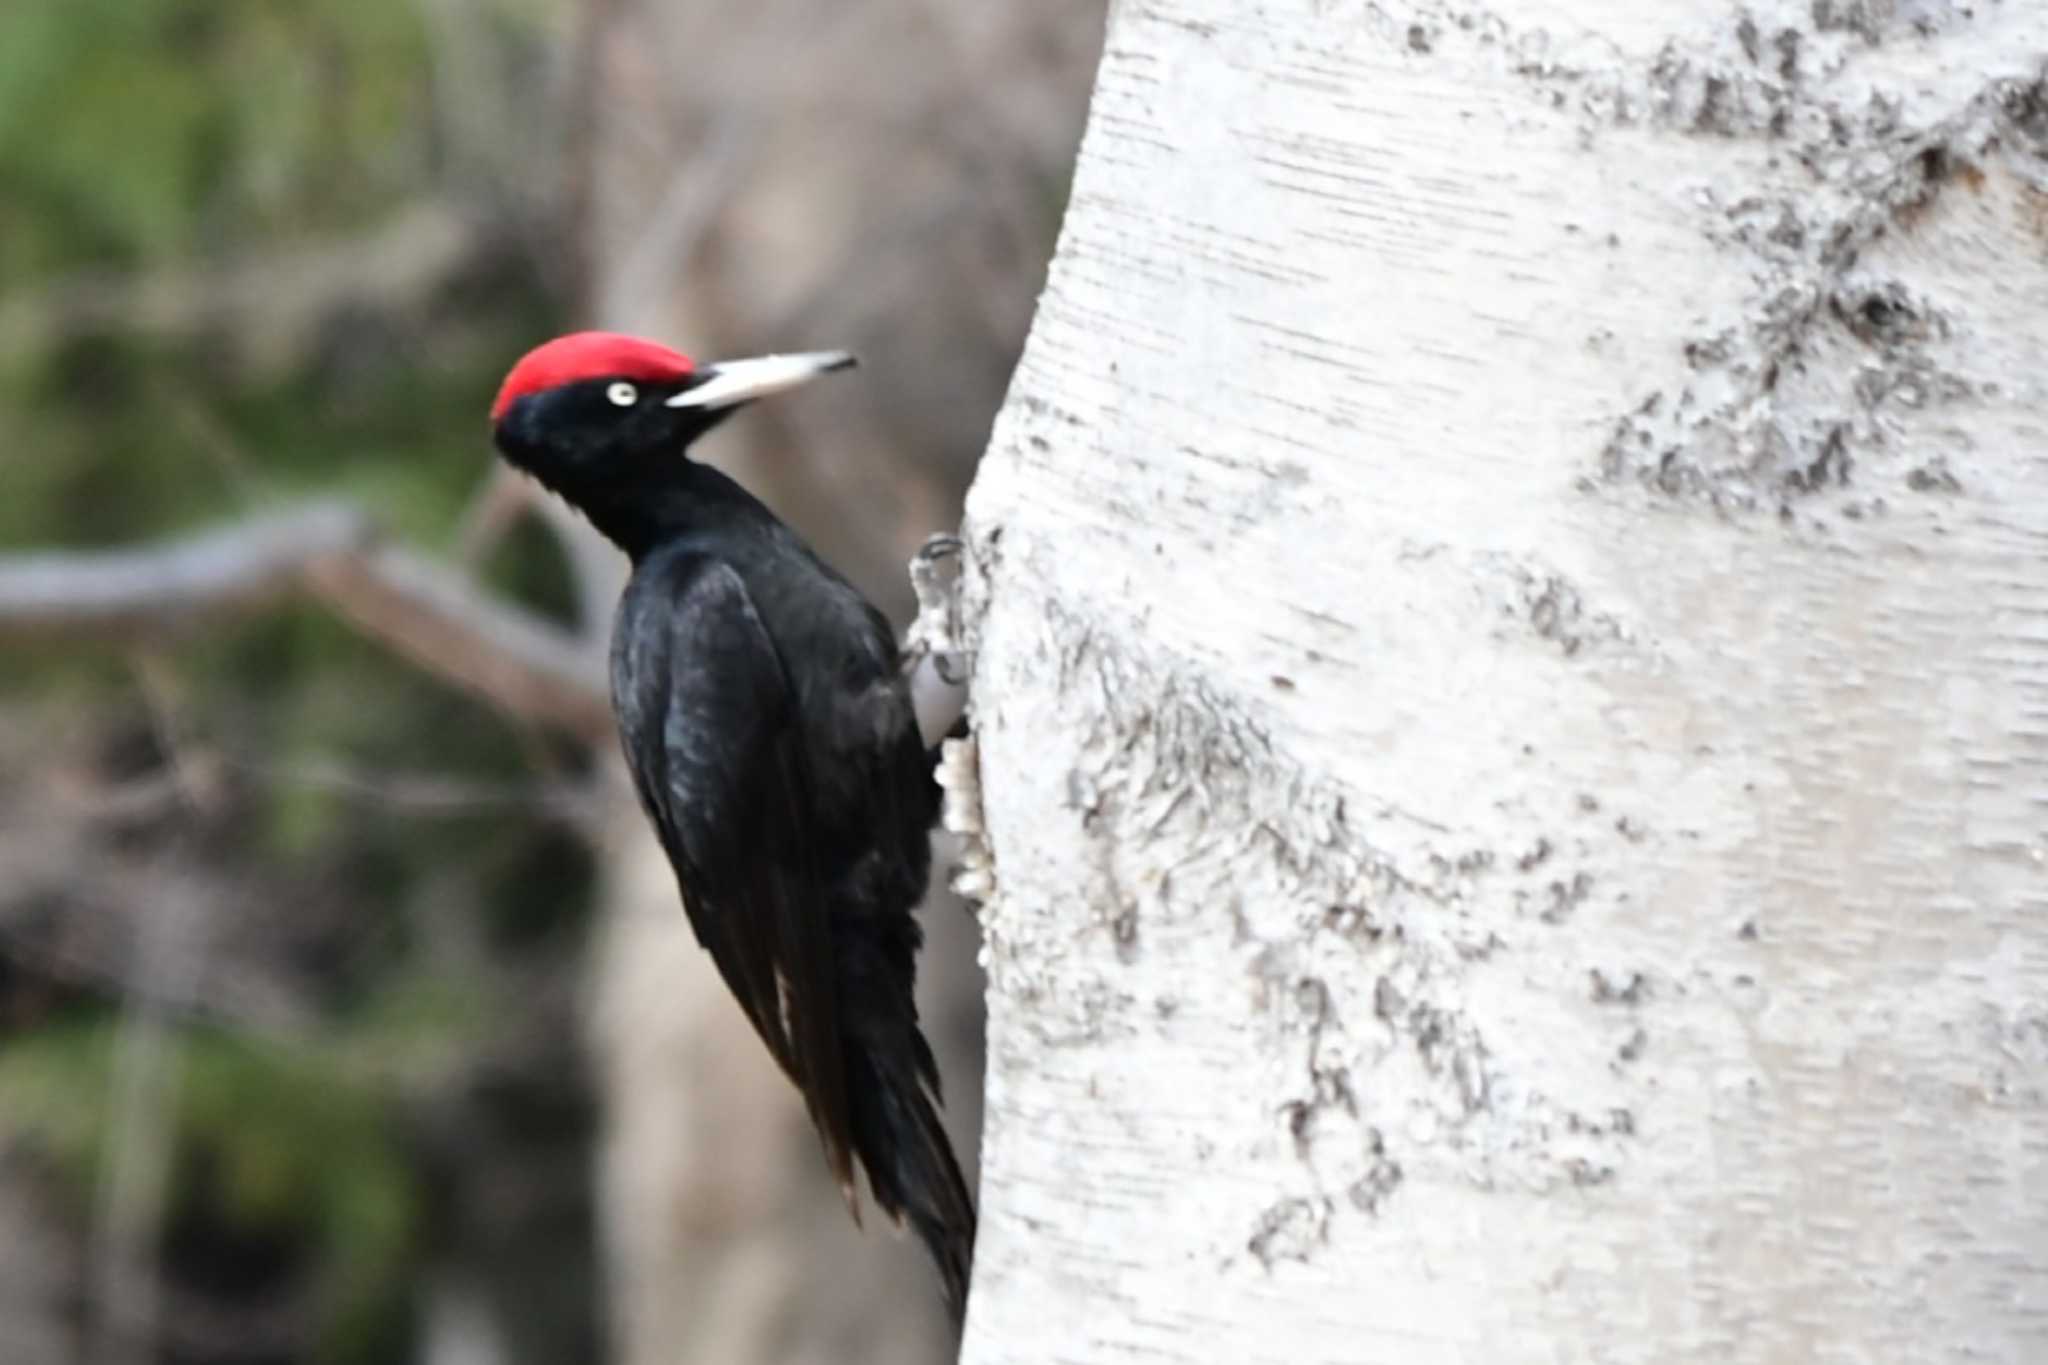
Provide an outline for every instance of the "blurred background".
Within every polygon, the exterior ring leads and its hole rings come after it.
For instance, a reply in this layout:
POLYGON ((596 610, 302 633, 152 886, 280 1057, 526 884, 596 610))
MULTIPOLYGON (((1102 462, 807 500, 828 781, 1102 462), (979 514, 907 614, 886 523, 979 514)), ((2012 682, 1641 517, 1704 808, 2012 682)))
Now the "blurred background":
MULTIPOLYGON (((703 357, 837 345, 862 354, 860 373, 727 426, 707 446, 901 621, 911 605, 902 563, 929 531, 952 528, 1051 254, 1101 36, 1103 0, 697 0, 13 0, 0 7, 0 1166, 0 1363, 468 1365, 939 1361, 953 1348, 922 1253, 884 1228, 850 1226, 800 1108, 689 939, 669 874, 620 781, 602 708, 602 640, 623 566, 585 531, 493 469, 483 415, 502 372, 531 343, 580 325, 647 331, 703 357)), ((963 1157, 978 1132, 980 1014, 971 920, 935 898, 923 988, 963 1157)))

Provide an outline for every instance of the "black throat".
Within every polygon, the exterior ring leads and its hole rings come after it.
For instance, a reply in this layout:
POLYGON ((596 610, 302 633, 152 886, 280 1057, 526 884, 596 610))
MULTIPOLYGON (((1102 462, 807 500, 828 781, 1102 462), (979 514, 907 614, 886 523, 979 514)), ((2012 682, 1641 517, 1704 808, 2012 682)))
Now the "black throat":
POLYGON ((660 468, 635 471, 635 476, 610 479, 572 480, 559 484, 540 477, 637 564, 647 555, 678 540, 770 525, 774 519, 763 505, 736 482, 718 470, 676 453, 660 455, 660 468))
POLYGON ((773 526, 772 514, 732 479, 686 455, 688 445, 722 420, 727 413, 705 414, 683 423, 658 408, 620 424, 614 413, 600 412, 596 421, 577 411, 597 402, 579 386, 521 400, 494 431, 495 443, 507 462, 527 472, 575 508, 637 563, 660 546, 695 535, 773 526))

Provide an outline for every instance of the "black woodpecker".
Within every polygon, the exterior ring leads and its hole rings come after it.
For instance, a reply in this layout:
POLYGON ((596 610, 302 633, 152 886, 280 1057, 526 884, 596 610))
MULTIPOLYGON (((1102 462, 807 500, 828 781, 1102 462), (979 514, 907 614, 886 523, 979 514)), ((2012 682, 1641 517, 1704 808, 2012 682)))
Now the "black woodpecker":
POLYGON ((702 365, 654 341, 587 331, 550 341, 521 358, 504 381, 490 414, 497 451, 565 499, 630 557, 633 569, 614 618, 610 679, 621 739, 640 799, 672 864, 692 928, 774 1058, 799 1088, 857 1223, 854 1158, 865 1168, 875 1202, 896 1221, 908 1220, 934 1257, 955 1320, 963 1313, 975 1233, 973 1201, 937 1114, 940 1078, 913 1001, 915 957, 923 938, 913 913, 926 889, 937 794, 888 621, 758 500, 727 476, 686 456, 690 444, 747 403, 855 363, 836 351, 702 365))

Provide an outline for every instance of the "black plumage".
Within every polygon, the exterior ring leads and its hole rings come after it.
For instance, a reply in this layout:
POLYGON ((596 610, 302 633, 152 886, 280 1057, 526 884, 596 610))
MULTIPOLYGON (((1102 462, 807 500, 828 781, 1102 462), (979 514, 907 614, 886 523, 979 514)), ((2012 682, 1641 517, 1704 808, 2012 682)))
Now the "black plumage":
POLYGON ((937 796, 888 621, 736 481, 683 455, 689 442, 751 398, 848 362, 837 356, 801 357, 700 368, 652 342, 585 333, 541 347, 512 371, 493 414, 499 451, 580 508, 634 563, 613 625, 612 690, 624 750, 641 800, 671 861, 693 929, 772 1055, 801 1089, 830 1166, 858 1220, 853 1165, 858 1157, 879 1206, 913 1227, 932 1252, 956 1315, 964 1304, 975 1222, 971 1198, 938 1117, 939 1073, 914 1008, 915 958, 922 934, 912 912, 926 891, 937 796))

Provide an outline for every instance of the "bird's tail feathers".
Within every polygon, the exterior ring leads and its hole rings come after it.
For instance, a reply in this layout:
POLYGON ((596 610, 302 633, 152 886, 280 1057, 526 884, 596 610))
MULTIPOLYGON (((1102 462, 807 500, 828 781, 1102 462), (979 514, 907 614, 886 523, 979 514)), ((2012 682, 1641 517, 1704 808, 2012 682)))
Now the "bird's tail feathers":
POLYGON ((904 1064, 924 1050, 921 1037, 916 1048, 870 1046, 865 1039, 848 1039, 851 1115, 855 1140, 877 1204, 899 1224, 907 1221, 927 1247, 940 1273, 947 1305, 957 1323, 964 1313, 976 1228, 974 1204, 933 1100, 915 1066, 904 1064))

